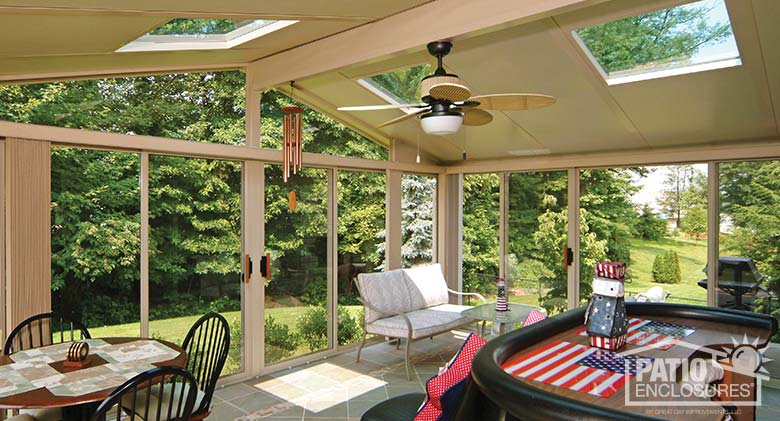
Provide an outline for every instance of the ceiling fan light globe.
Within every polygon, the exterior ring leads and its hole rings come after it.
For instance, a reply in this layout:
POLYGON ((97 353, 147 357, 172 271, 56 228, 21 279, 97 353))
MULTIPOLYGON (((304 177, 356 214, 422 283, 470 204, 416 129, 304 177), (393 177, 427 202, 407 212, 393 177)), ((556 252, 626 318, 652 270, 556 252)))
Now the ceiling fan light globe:
POLYGON ((458 114, 459 115, 431 115, 425 116, 420 119, 420 123, 425 134, 441 136, 453 134, 459 130, 463 122, 463 116, 458 114))

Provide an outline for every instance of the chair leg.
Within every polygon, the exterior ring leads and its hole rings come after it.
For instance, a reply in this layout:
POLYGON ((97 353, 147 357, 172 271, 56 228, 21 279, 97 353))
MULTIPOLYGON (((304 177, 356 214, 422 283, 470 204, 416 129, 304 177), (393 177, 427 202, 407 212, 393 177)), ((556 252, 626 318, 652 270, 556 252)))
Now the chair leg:
POLYGON ((400 346, 401 340, 399 337, 396 341, 396 350, 400 349, 400 346))
POLYGON ((408 334, 407 342, 405 346, 405 365, 407 377, 407 381, 411 381, 409 366, 410 365, 409 358, 409 351, 410 345, 412 341, 411 335, 411 331, 409 335, 408 334))
POLYGON ((366 333, 364 329, 364 332, 363 337, 357 351, 357 357, 356 362, 360 362, 360 358, 361 352, 365 342, 367 334, 366 333))

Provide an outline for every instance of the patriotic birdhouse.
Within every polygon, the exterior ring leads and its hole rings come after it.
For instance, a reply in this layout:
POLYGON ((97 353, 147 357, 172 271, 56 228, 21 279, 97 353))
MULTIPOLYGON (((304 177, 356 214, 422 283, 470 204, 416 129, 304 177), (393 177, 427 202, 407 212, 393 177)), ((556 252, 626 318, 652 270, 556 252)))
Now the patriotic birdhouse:
POLYGON ((593 294, 586 315, 587 334, 590 338, 591 346, 612 350, 618 349, 624 345, 628 326, 628 321, 626 315, 624 299, 624 284, 625 264, 621 262, 600 262, 595 265, 595 274, 593 285, 593 294))

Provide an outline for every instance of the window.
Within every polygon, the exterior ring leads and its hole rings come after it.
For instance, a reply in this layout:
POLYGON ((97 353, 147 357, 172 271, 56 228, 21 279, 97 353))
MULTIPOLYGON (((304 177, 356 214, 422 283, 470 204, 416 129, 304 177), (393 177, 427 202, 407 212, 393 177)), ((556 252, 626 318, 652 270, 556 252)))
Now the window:
POLYGON ((281 149, 283 142, 283 132, 282 127, 283 117, 282 108, 289 106, 298 106, 304 110, 302 115, 303 151, 330 155, 351 157, 376 160, 388 160, 388 148, 358 133, 337 121, 301 103, 277 90, 270 90, 263 93, 261 104, 262 131, 261 146, 265 148, 276 149, 281 149))
POLYGON ((724 0, 702 0, 696 2, 617 20, 573 31, 574 37, 581 43, 598 66, 607 81, 611 85, 729 67, 741 65, 740 56, 730 23, 724 0))
POLYGON ((94 337, 131 337, 140 335, 140 193, 139 184, 140 156, 134 153, 110 152, 73 148, 51 147, 51 189, 52 309, 63 314, 68 314, 82 321, 94 337))
POLYGON ((406 268, 430 263, 434 260, 433 251, 435 229, 434 225, 436 206, 436 192, 437 180, 435 176, 403 174, 402 179, 402 219, 401 223, 402 235, 402 266, 406 268))
POLYGON ((463 290, 469 292, 478 292, 484 295, 496 295, 496 281, 499 274, 499 262, 500 258, 499 247, 500 204, 499 195, 500 175, 493 173, 486 174, 468 174, 463 177, 463 277, 463 290))
POLYGON ((298 21, 292 20, 242 20, 220 19, 190 19, 176 18, 116 50, 118 52, 159 51, 228 49, 291 25, 298 21))
POLYGON ((363 309, 355 283, 358 274, 383 271, 384 241, 381 234, 385 228, 386 175, 381 173, 339 170, 338 175, 338 311, 337 317, 339 346, 362 340, 363 309))
POLYGON ((432 73, 432 69, 429 63, 417 66, 385 73, 361 79, 358 81, 363 85, 389 102, 400 104, 418 103, 421 101, 420 82, 426 76, 432 73))
POLYGON ((582 170, 581 175, 581 228, 580 251, 582 268, 581 273, 581 298, 585 301, 590 298, 594 268, 592 263, 602 260, 627 262, 629 282, 626 286, 627 295, 643 294, 661 299, 670 294, 666 302, 706 305, 706 282, 699 283, 707 277, 704 269, 707 264, 707 164, 693 164, 650 167, 616 168, 582 170))
POLYGON ((180 344, 195 321, 204 314, 213 311, 222 314, 229 323, 231 339, 228 357, 222 376, 243 371, 241 295, 241 162, 154 155, 149 158, 149 231, 150 235, 149 268, 149 332, 151 337, 164 339, 180 344))
POLYGON ((720 262, 718 277, 718 306, 771 314, 777 317, 779 313, 777 293, 780 282, 780 196, 780 161, 775 160, 730 162, 719 164, 720 202, 719 250, 720 262))
POLYGON ((285 183, 282 179, 282 165, 268 164, 265 168, 265 247, 272 257, 272 275, 265 288, 264 332, 266 365, 294 357, 330 348, 329 339, 330 314, 328 306, 328 192, 329 170, 314 168, 306 168, 285 183), (292 210, 289 198, 292 191, 296 193, 296 207, 292 210))
POLYGON ((567 186, 568 175, 566 171, 512 173, 508 175, 507 210, 507 242, 506 271, 509 300, 523 304, 544 306, 550 314, 567 308, 567 270, 563 265, 562 248, 567 242, 568 231, 567 186))
POLYGON ((0 89, 0 120, 116 133, 154 136, 203 142, 235 145, 245 142, 244 99, 245 75, 239 71, 212 72, 156 75, 10 86, 0 89))

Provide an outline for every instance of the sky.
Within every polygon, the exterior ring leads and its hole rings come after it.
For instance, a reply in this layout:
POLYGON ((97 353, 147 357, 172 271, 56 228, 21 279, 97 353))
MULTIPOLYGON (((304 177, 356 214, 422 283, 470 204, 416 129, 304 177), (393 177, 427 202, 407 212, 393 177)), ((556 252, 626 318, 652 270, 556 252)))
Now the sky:
MULTIPOLYGON (((664 181, 666 178, 668 166, 660 166, 658 167, 646 167, 653 170, 649 175, 643 178, 634 179, 634 182, 642 187, 641 190, 632 196, 632 202, 637 205, 649 204, 655 211, 660 211, 657 201, 664 189, 664 181)), ((707 164, 693 164, 694 170, 707 174, 707 164)))

